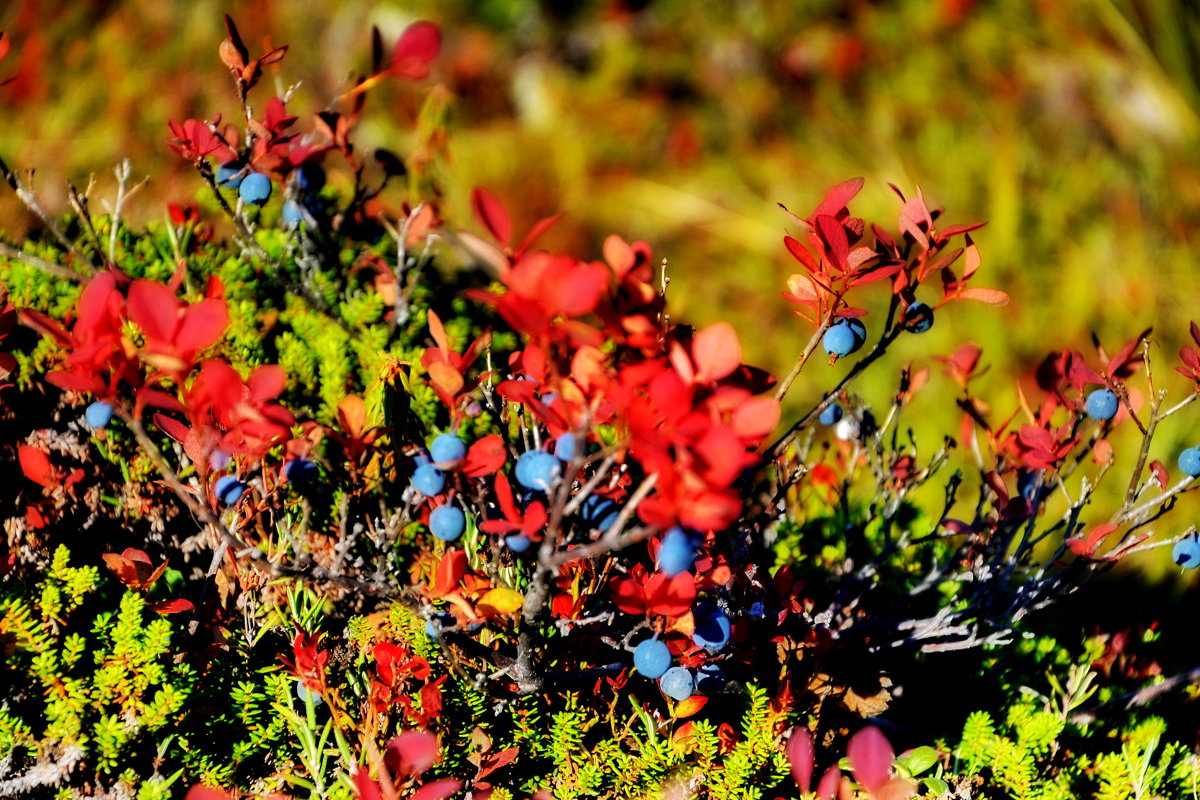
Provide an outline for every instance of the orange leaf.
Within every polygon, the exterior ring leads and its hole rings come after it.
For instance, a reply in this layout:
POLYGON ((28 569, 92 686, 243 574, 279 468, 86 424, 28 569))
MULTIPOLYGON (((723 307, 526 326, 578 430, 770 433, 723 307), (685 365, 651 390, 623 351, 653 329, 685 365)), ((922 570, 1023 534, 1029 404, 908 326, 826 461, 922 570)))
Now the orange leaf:
POLYGON ((366 419, 366 413, 365 404, 362 398, 354 394, 349 394, 339 403, 337 414, 339 424, 344 431, 357 438, 363 431, 366 419))
POLYGON ((505 615, 514 612, 523 605, 524 599, 521 594, 511 589, 503 587, 497 587, 487 591, 477 604, 478 611, 485 616, 505 615))
POLYGON ((1010 297, 1008 293, 1002 290, 990 288, 978 287, 969 287, 960 291, 957 296, 960 299, 972 299, 989 305, 998 306, 1006 305, 1009 301, 1010 297))
POLYGON ((708 698, 702 695, 693 695, 678 703, 674 708, 674 716, 678 719, 684 719, 694 715, 704 708, 708 701, 708 698))

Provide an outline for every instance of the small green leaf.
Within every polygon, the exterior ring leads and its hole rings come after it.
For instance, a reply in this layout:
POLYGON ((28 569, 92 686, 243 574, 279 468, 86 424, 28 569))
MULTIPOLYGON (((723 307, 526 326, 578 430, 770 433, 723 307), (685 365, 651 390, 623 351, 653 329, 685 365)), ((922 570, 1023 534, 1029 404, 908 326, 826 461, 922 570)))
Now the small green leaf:
POLYGON ((909 754, 905 760, 907 769, 911 775, 916 776, 930 768, 938 759, 938 753, 933 747, 927 746, 922 746, 915 749, 909 754))
POLYGON ((923 782, 929 790, 931 796, 941 796, 946 794, 949 790, 948 783, 939 777, 930 776, 923 779, 923 782))

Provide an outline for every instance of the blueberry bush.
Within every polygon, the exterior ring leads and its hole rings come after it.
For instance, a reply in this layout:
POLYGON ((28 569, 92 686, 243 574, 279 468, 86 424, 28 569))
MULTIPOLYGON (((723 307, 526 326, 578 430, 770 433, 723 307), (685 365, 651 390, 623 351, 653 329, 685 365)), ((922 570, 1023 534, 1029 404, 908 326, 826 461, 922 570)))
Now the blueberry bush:
POLYGON ((1140 552, 1192 569, 1200 564, 1196 528, 1175 519, 1200 470, 1196 449, 1159 453, 1155 433, 1200 396, 1200 326, 1171 365, 1191 386, 1181 397, 1162 390, 1149 329, 1117 346, 1052 351, 1006 411, 972 391, 985 357, 973 342, 902 365, 887 357, 895 343, 928 332, 939 318, 1009 303, 1008 292, 981 284, 980 223, 952 221, 920 191, 896 188, 898 224, 871 223, 851 212, 862 178, 835 185, 806 214, 784 210, 784 246, 799 270, 780 284, 804 339, 790 372, 779 378, 744 362, 739 334, 725 321, 694 328, 670 314, 670 266, 645 243, 612 236, 583 257, 538 247, 556 217, 517 230, 502 199, 481 186, 470 191, 474 221, 442 219, 437 183, 416 168, 422 152, 360 151, 354 138, 371 90, 388 81, 427 87, 442 44, 437 25, 415 22, 394 43, 373 32, 365 71, 305 122, 262 78, 286 59, 287 47, 249 48, 231 17, 217 54, 233 78, 233 118, 170 120, 167 146, 195 169, 199 199, 137 229, 123 220, 136 191, 131 164, 117 166, 115 198, 70 187, 71 214, 52 216, 38 199, 30 174, 0 161, 5 180, 38 224, 29 238, 0 246, 0 468, 10 489, 0 499, 6 537, 0 564, 0 796, 59 797, 562 798, 623 797, 1193 797, 1200 772, 1192 747, 1196 674, 1147 620, 1090 635, 1047 621, 1093 580, 1140 552), (950 423, 931 448, 907 424, 916 393, 937 393, 950 423), (890 402, 872 406, 854 390, 868 368, 894 376, 890 402), (782 410, 798 382, 820 399, 794 417, 782 410))

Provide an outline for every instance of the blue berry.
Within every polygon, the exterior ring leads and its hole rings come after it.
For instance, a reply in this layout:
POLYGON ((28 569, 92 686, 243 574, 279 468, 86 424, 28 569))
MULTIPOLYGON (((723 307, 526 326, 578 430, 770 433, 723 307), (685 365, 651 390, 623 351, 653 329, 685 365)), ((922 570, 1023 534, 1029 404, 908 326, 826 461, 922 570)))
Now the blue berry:
POLYGON ((303 458, 298 458, 286 462, 283 469, 283 474, 289 482, 296 484, 303 484, 308 482, 318 476, 318 467, 313 461, 303 458))
POLYGON ((687 667, 677 666, 666 671, 659 679, 659 686, 663 693, 677 701, 687 700, 695 691, 695 679, 693 673, 687 667))
POLYGON ((99 400, 90 404, 85 411, 85 419, 88 425, 94 429, 101 429, 107 426, 113 417, 113 409, 112 405, 104 401, 99 400))
POLYGON ((651 679, 658 678, 668 671, 672 660, 670 652, 666 644, 660 640, 651 638, 643 641, 636 646, 634 653, 634 666, 637 671, 644 676, 651 679))
POLYGON ((1180 454, 1178 460, 1179 469, 1185 474, 1192 477, 1200 475, 1200 448, 1193 447, 1183 450, 1180 454))
POLYGON ((558 459, 548 453, 537 450, 524 452, 518 459, 515 471, 517 481, 524 487, 548 492, 551 487, 561 474, 561 465, 558 459))
POLYGON ((914 333, 922 333, 928 331, 932 326, 934 319, 934 313, 932 308, 923 302, 913 302, 907 308, 904 314, 902 325, 908 331, 914 333))
POLYGON ((512 552, 521 553, 526 552, 532 544, 532 540, 527 536, 523 534, 512 534, 505 537, 505 543, 512 552))
POLYGON ((858 337, 854 336, 854 332, 850 325, 844 320, 838 320, 826 333, 821 339, 821 343, 828 354, 840 357, 849 355, 859 348, 858 337))
POLYGON ((842 407, 836 403, 832 403, 822 410, 818 418, 819 423, 826 426, 833 425, 841 420, 844 413, 842 407))
POLYGON ((444 505, 436 508, 430 513, 429 527, 436 538, 445 541, 455 541, 460 537, 465 529, 465 514, 459 507, 451 505, 444 505))
POLYGON ((1017 486, 1019 494, 1028 502, 1032 503, 1036 499, 1041 486, 1040 472, 1023 470, 1018 473, 1017 486))
POLYGON ((232 189, 239 189, 243 179, 242 171, 244 166, 232 160, 219 165, 215 175, 218 185, 232 189))
POLYGON ((577 443, 575 433, 568 432, 563 434, 557 439, 554 453, 557 458, 563 461, 570 461, 575 455, 577 451, 577 443))
POLYGON ((696 688, 706 694, 715 692, 720 690, 727 680, 726 675, 719 665, 715 664, 704 664, 698 668, 697 673, 696 688))
POLYGON ((230 506, 236 503, 244 493, 247 486, 232 475, 225 475, 217 479, 215 486, 215 494, 218 500, 226 506, 230 506))
POLYGON ((709 652, 714 653, 725 647, 730 641, 732 629, 730 621, 726 615, 718 609, 710 608, 707 613, 703 613, 697 616, 693 637, 694 642, 709 652))
POLYGON ((440 494, 445 487, 445 478, 442 472, 430 464, 422 464, 415 471, 412 477, 412 485, 422 494, 426 496, 434 496, 440 494))
POLYGON ((251 172, 243 178, 239 188, 239 195, 244 202, 260 205, 265 204, 272 194, 272 182, 267 175, 257 172, 251 172))
POLYGON ((282 209, 282 218, 285 224, 291 226, 300 224, 304 219, 303 211, 300 205, 292 200, 286 200, 282 209))
POLYGON ((672 578, 691 569, 695 560, 695 545, 691 537, 681 528, 677 526, 671 528, 664 534, 658 554, 659 567, 663 573, 672 578))
POLYGON ((1200 543, 1194 535, 1177 542, 1173 549, 1172 556, 1175 563, 1179 566, 1186 569, 1193 569, 1200 565, 1200 543))
POLYGON ((1113 418, 1117 412, 1119 405, 1118 397, 1110 389, 1097 389, 1089 394, 1086 400, 1086 410, 1088 415, 1095 419, 1103 421, 1113 418))
POLYGON ((608 531, 616 521, 620 513, 620 509, 616 501, 593 494, 585 499, 581 507, 580 514, 582 520, 593 528, 602 532, 608 531))
POLYGON ((313 706, 318 705, 324 702, 322 697, 318 692, 308 689, 301 680, 296 687, 296 696, 302 702, 306 702, 311 699, 313 706))
POLYGON ((430 447, 430 455, 433 461, 437 463, 455 462, 465 457, 467 453, 467 446, 461 438, 451 433, 443 433, 434 439, 430 447))
POLYGON ((299 191, 307 193, 317 193, 324 187, 326 178, 324 170, 319 165, 309 162, 305 162, 298 167, 294 173, 295 186, 299 191))
POLYGON ((764 604, 760 601, 756 601, 750 605, 748 612, 752 618, 759 619, 766 615, 766 610, 764 604))

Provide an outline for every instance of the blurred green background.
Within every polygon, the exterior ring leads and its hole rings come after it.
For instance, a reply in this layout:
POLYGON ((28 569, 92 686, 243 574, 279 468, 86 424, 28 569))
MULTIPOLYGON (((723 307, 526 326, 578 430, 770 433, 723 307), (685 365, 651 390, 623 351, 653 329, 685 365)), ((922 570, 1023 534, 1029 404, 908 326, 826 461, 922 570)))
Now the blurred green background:
MULTIPOLYGON (((991 221, 977 236, 985 264, 977 283, 1007 289, 1015 301, 1001 310, 965 303, 943 309, 932 333, 900 341, 900 356, 924 363, 970 339, 984 346, 990 370, 978 386, 1002 418, 1015 405, 1015 385, 1053 348, 1088 348, 1092 330, 1113 350, 1150 324, 1160 345, 1158 385, 1186 389, 1170 368, 1200 298, 1196 243, 1200 204, 1200 11, 1186 0, 894 0, 685 2, 680 0, 342 2, 167 0, 9 0, 0 21, 14 43, 0 74, 16 78, 0 90, 0 152, 13 166, 37 168, 36 185, 53 208, 65 209, 63 183, 98 176, 98 198, 108 191, 112 163, 129 156, 137 174, 152 176, 133 213, 161 217, 165 201, 186 202, 198 196, 199 180, 165 145, 167 119, 237 115, 230 78, 217 57, 224 11, 233 14, 254 54, 265 37, 292 48, 259 92, 302 83, 290 110, 303 115, 326 106, 368 62, 372 24, 389 44, 415 18, 439 22, 446 40, 432 78, 421 85, 390 83, 371 95, 358 143, 420 153, 444 191, 441 210, 452 223, 474 227, 466 201, 473 185, 485 185, 509 204, 519 233, 543 215, 568 213, 543 243, 594 258, 608 232, 649 241, 670 263, 672 315, 699 324, 727 317, 742 331, 748 358, 782 375, 810 332, 780 297, 787 275, 800 269, 780 245, 788 223, 776 202, 807 215, 830 185, 861 174, 868 182, 853 211, 894 229, 900 207, 887 182, 911 194, 918 183, 951 223, 991 221), (420 111, 431 88, 437 101, 420 111)), ((952 383, 937 377, 916 403, 918 415, 941 419, 936 432, 957 433, 952 383)), ((794 405, 810 404, 845 367, 814 363, 792 392, 794 405)), ((1172 421, 1153 454, 1172 466, 1178 449, 1197 440, 1196 425, 1172 421)), ((868 398, 883 400, 897 378, 885 370, 863 385, 868 398)), ((5 196, 0 225, 17 236, 28 222, 5 196)), ((884 285, 865 292, 876 315, 887 301, 884 285)))

